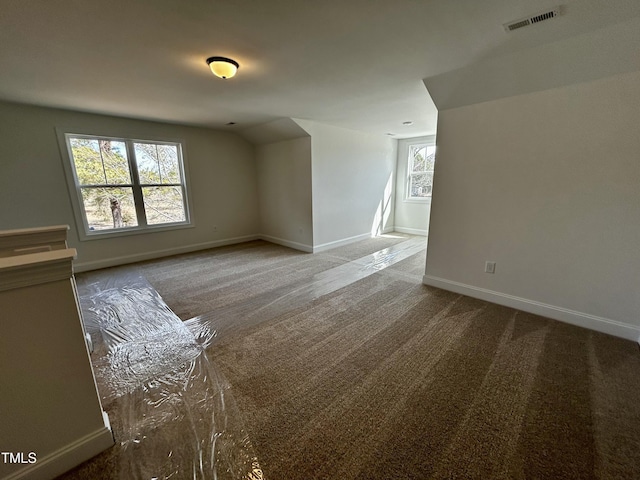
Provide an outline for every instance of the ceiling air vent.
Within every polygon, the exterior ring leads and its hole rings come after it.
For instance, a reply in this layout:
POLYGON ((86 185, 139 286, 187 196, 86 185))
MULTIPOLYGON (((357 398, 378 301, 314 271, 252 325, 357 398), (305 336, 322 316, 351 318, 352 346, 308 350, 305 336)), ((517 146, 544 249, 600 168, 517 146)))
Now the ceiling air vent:
POLYGON ((503 25, 506 31, 508 32, 531 25, 553 18, 560 15, 560 6, 552 9, 544 11, 528 17, 520 19, 507 23, 503 25))

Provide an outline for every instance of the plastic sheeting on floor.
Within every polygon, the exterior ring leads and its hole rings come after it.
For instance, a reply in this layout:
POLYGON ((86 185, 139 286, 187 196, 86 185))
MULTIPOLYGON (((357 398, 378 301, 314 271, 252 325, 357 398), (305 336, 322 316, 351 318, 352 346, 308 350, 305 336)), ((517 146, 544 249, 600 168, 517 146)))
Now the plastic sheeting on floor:
POLYGON ((174 314, 144 277, 137 273, 94 272, 78 285, 86 330, 92 335, 95 350, 91 357, 104 407, 110 412, 119 451, 113 452, 119 473, 113 478, 183 479, 262 479, 263 475, 229 385, 205 354, 217 338, 268 320, 371 275, 424 250, 424 238, 414 238, 314 275, 301 284, 284 286, 257 298, 260 306, 239 304, 225 306, 184 322, 174 314))
POLYGON ((329 294, 398 263, 425 250, 426 241, 424 237, 415 237, 359 258, 342 264, 313 275, 306 281, 296 285, 285 285, 253 299, 253 305, 247 306, 243 304, 225 305, 204 314, 198 316, 193 319, 209 326, 217 331, 218 337, 229 335, 241 328, 245 328, 262 323, 286 312, 305 305, 324 295, 329 294))
POLYGON ((227 382, 209 361, 205 351, 216 334, 206 324, 195 319, 184 323, 169 309, 154 289, 140 275, 93 276, 93 282, 79 285, 80 297, 86 329, 92 336, 94 344, 92 360, 103 407, 108 410, 112 419, 117 444, 113 453, 119 470, 115 478, 182 479, 263 479, 261 470, 227 382))

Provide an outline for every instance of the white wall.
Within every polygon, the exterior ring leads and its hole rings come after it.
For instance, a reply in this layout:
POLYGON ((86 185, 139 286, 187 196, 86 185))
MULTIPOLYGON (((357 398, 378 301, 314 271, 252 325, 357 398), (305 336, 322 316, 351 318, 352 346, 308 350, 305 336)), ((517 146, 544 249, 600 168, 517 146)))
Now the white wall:
POLYGON ((69 235, 69 245, 78 249, 78 260, 76 264, 79 269, 93 268, 218 244, 234 239, 258 234, 257 177, 253 146, 235 134, 208 129, 150 122, 0 102, 0 229, 21 228, 50 225, 67 224, 72 226, 69 235), (192 216, 195 226, 191 228, 79 242, 55 131, 56 127, 91 129, 97 134, 149 139, 180 139, 184 141, 184 152, 189 175, 189 187, 192 203, 192 216))
POLYGON ((636 339, 640 330, 640 166, 640 108, 640 71, 590 82, 507 98, 439 112, 438 137, 438 161, 435 176, 425 282, 626 337, 636 339), (495 275, 483 273, 486 260, 498 262, 495 275))
POLYGON ((22 285, 13 289, 4 284, 0 290, 0 308, 2 312, 2 335, 0 339, 0 373, 2 380, 0 403, 2 418, 0 425, 1 451, 35 453, 37 462, 30 464, 11 464, 0 460, 0 478, 53 478, 113 445, 112 433, 105 424, 81 325, 72 279, 57 279, 59 275, 55 265, 39 271, 33 268, 21 277, 22 285), (55 281, 40 283, 47 275, 56 277, 55 281))
POLYGON ((260 233, 262 237, 271 241, 309 252, 313 250, 312 192, 311 177, 311 138, 306 137, 263 145, 256 146, 260 221, 260 233))
POLYGON ((428 232, 431 203, 431 196, 421 200, 407 200, 407 175, 409 146, 415 144, 424 144, 435 145, 435 135, 398 140, 398 156, 396 173, 395 214, 395 231, 426 236, 428 232))
POLYGON ((297 120, 304 129, 311 134, 312 154, 313 220, 313 234, 314 250, 318 251, 384 231, 389 231, 393 228, 394 192, 394 177, 397 152, 397 141, 388 137, 363 133, 307 121, 297 120))

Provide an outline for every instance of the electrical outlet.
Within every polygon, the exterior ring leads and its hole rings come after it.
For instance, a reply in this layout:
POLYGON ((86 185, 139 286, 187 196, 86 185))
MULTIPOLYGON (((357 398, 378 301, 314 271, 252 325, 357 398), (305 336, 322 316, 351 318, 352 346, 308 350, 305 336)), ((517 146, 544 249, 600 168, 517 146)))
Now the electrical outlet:
POLYGON ((496 263, 497 262, 493 262, 487 261, 485 264, 485 272, 488 273, 493 274, 495 273, 496 263))

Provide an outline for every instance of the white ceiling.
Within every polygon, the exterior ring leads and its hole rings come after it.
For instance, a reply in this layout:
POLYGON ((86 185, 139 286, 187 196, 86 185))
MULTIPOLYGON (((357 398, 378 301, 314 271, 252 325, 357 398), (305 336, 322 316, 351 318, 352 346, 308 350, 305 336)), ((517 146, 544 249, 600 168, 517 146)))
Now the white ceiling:
POLYGON ((241 130, 282 118, 295 117, 378 134, 392 133, 398 138, 430 134, 435 132, 436 110, 422 79, 436 78, 495 58, 569 38, 640 16, 640 0, 562 0, 564 14, 556 19, 507 34, 501 24, 559 4, 553 0, 329 0, 318 2, 293 0, 0 0, 0 99, 130 117, 241 130), (237 77, 229 80, 216 79, 209 71, 204 59, 216 55, 229 56, 241 64, 237 77), (413 126, 401 125, 412 120, 413 126))

